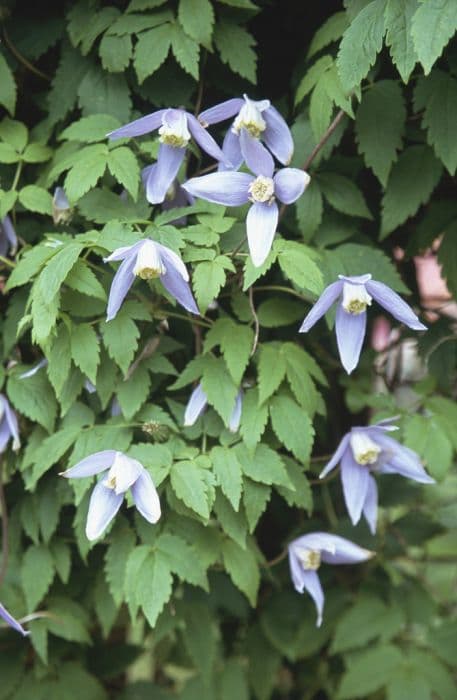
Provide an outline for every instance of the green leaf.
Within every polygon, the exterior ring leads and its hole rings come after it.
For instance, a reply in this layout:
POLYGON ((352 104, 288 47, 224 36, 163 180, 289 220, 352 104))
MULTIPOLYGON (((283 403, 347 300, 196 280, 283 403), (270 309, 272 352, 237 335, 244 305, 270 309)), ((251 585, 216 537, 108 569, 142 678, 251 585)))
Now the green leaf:
POLYGON ((397 151, 401 150, 406 116, 406 112, 402 90, 395 81, 382 80, 377 82, 368 90, 364 94, 356 115, 356 137, 359 151, 364 157, 366 165, 371 168, 385 188, 392 165, 397 159, 397 151))
POLYGON ((419 79, 414 94, 414 104, 416 113, 424 110, 422 121, 423 126, 427 129, 427 141, 433 148, 437 157, 441 160, 451 175, 454 175, 457 167, 457 128, 454 118, 457 107, 457 80, 449 74, 436 69, 428 78, 419 79))
POLYGON ((126 570, 126 564, 128 557, 134 548, 136 537, 130 528, 126 527, 125 522, 117 525, 111 534, 110 543, 106 551, 105 558, 105 572, 110 591, 117 605, 121 604, 123 597, 124 585, 126 570))
POLYGON ((62 49, 59 66, 56 71, 52 84, 52 89, 48 95, 49 111, 50 121, 54 124, 65 117, 68 112, 72 109, 76 101, 78 88, 84 76, 87 72, 89 64, 88 60, 83 58, 80 51, 76 50, 67 42, 62 45, 62 49))
POLYGON ((24 123, 5 117, 0 123, 0 140, 5 142, 10 145, 19 153, 23 151, 28 141, 28 130, 24 123))
POLYGON ((132 196, 135 201, 138 194, 138 189, 140 178, 140 170, 138 162, 132 151, 127 147, 121 147, 112 150, 109 152, 107 164, 111 173, 125 188, 132 196))
POLYGON ((110 36, 105 34, 102 39, 99 46, 99 53, 104 69, 110 72, 120 72, 124 71, 128 68, 132 54, 132 40, 129 35, 121 36, 110 36))
POLYGON ((322 78, 315 87, 311 95, 309 113, 311 127, 316 141, 320 140, 328 129, 331 121, 333 110, 333 101, 329 96, 322 78))
POLYGON ((197 81, 199 77, 199 63, 200 49, 199 44, 190 37, 186 35, 182 28, 177 23, 171 26, 171 46, 173 54, 181 67, 197 81))
POLYGON ((280 348, 277 344, 262 344, 260 347, 258 369, 258 380, 259 404, 263 404, 278 389, 285 377, 286 371, 286 363, 284 355, 281 353, 280 348))
POLYGON ((242 489, 242 470, 237 456, 231 448, 215 446, 211 451, 211 457, 214 473, 223 493, 228 499, 232 505, 235 511, 238 511, 242 489))
POLYGON ((385 0, 373 0, 360 11, 344 33, 339 49, 337 61, 339 74, 344 88, 349 92, 358 87, 362 81, 367 75, 381 49, 385 31, 384 14, 386 4, 385 0))
POLYGON ((23 154, 23 160, 28 163, 35 163, 46 162, 52 157, 53 153, 52 149, 42 144, 38 143, 30 143, 26 148, 23 154))
POLYGON ((150 626, 154 627, 159 615, 170 598, 172 591, 172 577, 166 558, 159 552, 149 554, 141 566, 138 573, 138 578, 136 582, 136 596, 150 626))
POLYGON ((265 510, 271 494, 271 487, 260 483, 245 479, 244 483, 243 502, 249 526, 249 530, 252 534, 260 517, 265 510))
POLYGON ((33 212, 39 212, 37 213, 52 215, 52 196, 44 189, 35 185, 27 185, 19 191, 18 197, 21 204, 27 209, 33 212))
POLYGON ((229 318, 225 317, 217 320, 213 325, 206 335, 204 343, 204 353, 208 352, 217 345, 219 345, 230 373, 234 381, 238 385, 241 381, 242 377, 247 366, 254 340, 254 335, 252 330, 248 326, 235 323, 229 318))
POLYGON ((442 167, 440 163, 435 157, 431 148, 425 145, 414 145, 404 150, 392 169, 382 201, 381 239, 385 237, 417 212, 421 204, 426 204, 440 179, 442 174, 442 167), (422 173, 422 177, 417 177, 418 172, 422 173))
POLYGON ((20 379, 18 375, 11 375, 8 380, 7 387, 7 391, 8 397, 16 409, 31 420, 36 422, 43 426, 48 432, 52 432, 54 425, 57 408, 53 391, 45 372, 37 372, 36 374, 26 379, 20 379))
POLYGON ((75 242, 71 242, 63 245, 59 248, 57 253, 47 262, 37 281, 37 285, 46 299, 52 299, 59 291, 67 275, 71 270, 75 264, 83 248, 82 244, 75 242))
POLYGON ((214 23, 214 11, 210 0, 180 0, 179 4, 178 13, 179 21, 187 35, 199 43, 207 46, 210 44, 214 23))
POLYGON ((254 38, 245 28, 231 22, 225 21, 216 24, 214 34, 214 42, 222 61, 227 64, 233 72, 237 73, 254 84, 256 80, 256 67, 257 59, 256 54, 253 48, 256 43, 254 38))
POLYGON ((424 69, 425 74, 428 74, 436 61, 441 55, 444 48, 457 30, 457 17, 454 0, 427 0, 426 2, 422 2, 412 18, 412 25, 411 32, 418 59, 424 69))
POLYGON ((368 649, 352 659, 347 671, 344 675, 337 696, 338 700, 352 700, 355 698, 362 698, 367 695, 376 691, 387 684, 392 674, 401 663, 402 659, 401 652, 395 647, 391 645, 385 645, 368 649), (375 667, 377 673, 372 673, 375 667))
POLYGON ((380 250, 375 248, 363 245, 348 243, 339 246, 331 251, 324 252, 324 262, 328 265, 330 274, 325 275, 327 283, 334 282, 336 274, 355 275, 365 274, 366 270, 371 270, 375 271, 376 279, 383 282, 398 292, 408 294, 409 290, 404 284, 391 260, 380 250))
POLYGON ((155 548, 159 551, 168 564, 170 571, 177 575, 181 580, 201 587, 207 591, 208 585, 206 575, 206 570, 203 562, 199 559, 197 547, 190 546, 182 538, 175 534, 164 532, 157 539, 154 544, 155 548))
POLYGON ((310 418, 305 411, 301 408, 290 398, 286 396, 275 396, 270 403, 270 414, 273 428, 277 436, 284 446, 294 454, 294 456, 302 462, 307 462, 310 456, 313 442, 314 432, 310 418))
POLYGON ((228 425, 235 403, 236 396, 238 392, 238 388, 228 373, 225 361, 221 358, 217 359, 209 356, 203 367, 203 374, 201 380, 202 387, 208 399, 208 403, 213 406, 219 414, 226 425, 228 425))
POLYGON ((200 603, 196 601, 186 607, 182 616, 185 623, 185 627, 183 631, 183 636, 185 645, 199 672, 202 676, 205 683, 208 683, 213 672, 213 665, 215 661, 217 651, 218 629, 214 614, 204 602, 200 603))
POLYGON ((407 83, 417 61, 417 57, 412 35, 412 19, 418 7, 418 0, 387 0, 385 19, 387 29, 386 36, 386 43, 389 47, 391 57, 399 72, 404 83, 407 83))
POLYGON ((78 154, 78 158, 66 177, 65 182, 65 190, 70 202, 75 202, 93 187, 95 186, 100 177, 104 174, 107 164, 108 150, 106 144, 95 144, 82 149, 78 154))
POLYGON ((26 551, 22 559, 21 570, 21 580, 27 604, 28 609, 31 613, 43 598, 47 592, 54 578, 55 571, 53 558, 48 548, 44 545, 32 545, 26 551))
POLYGON ((97 114, 82 118, 74 122, 61 133, 59 137, 60 140, 77 141, 85 143, 91 143, 105 140, 109 132, 115 130, 120 126, 120 122, 113 116, 105 114, 97 114))
POLYGON ((277 297, 272 297, 261 303, 257 310, 257 315, 261 326, 267 328, 273 328, 290 325, 298 322, 298 320, 303 318, 303 308, 301 304, 279 296, 277 297))
POLYGON ((202 262, 196 265, 193 275, 192 281, 194 290, 198 305, 202 313, 205 314, 207 309, 211 302, 217 298, 221 289, 225 283, 226 273, 224 267, 220 264, 217 258, 213 261, 209 262, 202 262))
POLYGON ((429 472, 433 477, 439 480, 443 479, 450 468, 452 464, 453 447, 451 442, 445 431, 435 416, 424 416, 416 414, 412 416, 407 420, 404 433, 405 437, 405 444, 415 451, 422 457, 429 472))
POLYGON ((80 428, 69 427, 58 431, 45 438, 34 452, 33 457, 33 466, 31 475, 27 477, 27 488, 31 489, 35 488, 37 482, 52 466, 58 462, 73 444, 78 436, 80 428))
POLYGON ((305 96, 314 89, 324 74, 333 66, 333 58, 327 54, 320 58, 309 68, 307 72, 301 80, 296 91, 295 100, 295 105, 298 105, 305 96))
POLYGON ((54 327, 56 323, 60 305, 60 294, 58 293, 53 296, 48 296, 44 290, 40 286, 38 281, 34 286, 32 292, 31 317, 33 327, 32 332, 33 341, 42 345, 48 342, 54 327))
POLYGON ((277 453, 265 444, 261 443, 252 454, 248 453, 243 449, 237 449, 237 455, 245 475, 254 481, 269 485, 275 484, 284 486, 291 488, 292 486, 281 458, 277 453))
POLYGON ((323 289, 323 279, 319 268, 314 260, 315 256, 311 249, 304 245, 295 241, 279 240, 277 246, 279 264, 284 274, 298 286, 304 289, 308 289, 316 294, 320 294, 323 289))
POLYGON ((414 698, 414 700, 430 700, 432 689, 420 672, 420 669, 405 663, 397 668, 392 674, 387 685, 387 700, 403 700, 406 698, 414 698))
POLYGON ((96 333, 92 326, 88 324, 74 325, 71 332, 71 354, 75 363, 88 378, 91 382, 95 384, 100 355, 99 341, 96 333))
POLYGON ((351 216, 356 216, 369 219, 373 218, 367 206, 363 194, 359 189, 349 178, 335 173, 323 173, 319 175, 319 180, 324 196, 332 207, 338 211, 351 216))
POLYGON ((222 493, 218 492, 214 505, 214 512, 220 524, 223 533, 227 535, 243 548, 246 546, 247 524, 243 510, 236 512, 228 500, 222 493))
POLYGON ((283 486, 277 488, 278 492, 290 507, 297 507, 306 510, 310 516, 313 509, 313 498, 310 484, 303 473, 303 467, 290 458, 286 457, 283 459, 289 479, 292 485, 291 489, 283 486))
POLYGON ((117 392, 117 398, 121 407, 123 415, 130 420, 141 407, 148 397, 150 389, 150 378, 149 373, 145 367, 140 364, 129 378, 118 385, 117 392))
POLYGON ((323 207, 322 193, 318 181, 312 178, 306 190, 306 194, 298 199, 295 205, 296 216, 300 231, 305 242, 310 241, 314 233, 315 233, 322 221, 323 207))
POLYGON ((14 147, 7 143, 0 143, 0 163, 10 164, 15 163, 19 161, 21 157, 17 152, 14 147))
POLYGON ((197 513, 206 520, 209 518, 210 508, 208 498, 208 486, 204 474, 205 470, 201 468, 194 462, 186 460, 174 464, 170 474, 172 487, 178 498, 182 500, 186 506, 197 513))
POLYGON ((122 123, 128 121, 132 104, 130 94, 130 90, 124 74, 105 73, 99 64, 91 64, 78 87, 78 100, 84 116, 92 114, 109 114, 115 117, 122 123))
POLYGON ((405 622, 404 614, 400 607, 395 605, 388 607, 380 598, 370 597, 361 597, 351 608, 344 612, 337 624, 331 648, 332 653, 344 652, 350 649, 365 647, 369 641, 381 636, 383 641, 387 641, 400 631, 405 622))
POLYGON ((62 323, 58 328, 50 349, 46 351, 48 362, 48 366, 47 370, 50 381, 58 397, 64 384, 68 377, 70 371, 71 361, 71 356, 70 337, 68 329, 66 325, 62 323))
POLYGON ((134 65, 138 78, 140 84, 148 77, 157 71, 167 58, 171 43, 171 32, 170 25, 166 24, 140 34, 135 49, 134 65))
POLYGON ((116 363, 125 375, 131 363, 138 345, 139 331, 135 323, 124 310, 121 310, 113 320, 100 324, 100 328, 103 338, 104 343, 109 355, 116 363))
POLYGON ((260 582, 260 574, 258 564, 255 556, 249 548, 243 549, 232 540, 226 539, 222 545, 222 552, 224 565, 234 584, 245 594, 252 606, 256 605, 257 594, 260 582))
POLYGON ((339 40, 344 32, 348 25, 348 21, 346 12, 342 11, 331 15, 317 31, 314 35, 310 44, 307 57, 308 59, 330 44, 339 40))
POLYGON ((15 112, 16 100, 16 94, 17 90, 13 74, 4 57, 0 53, 0 102, 12 116, 15 112))
POLYGON ((106 301, 106 292, 94 273, 84 260, 78 259, 70 271, 65 280, 65 284, 71 288, 87 296, 106 301))
POLYGON ((240 433, 246 446, 250 449, 254 449, 258 443, 265 429, 268 418, 268 406, 265 404, 259 407, 259 399, 257 389, 253 388, 246 391, 243 398, 242 413, 241 418, 240 433))

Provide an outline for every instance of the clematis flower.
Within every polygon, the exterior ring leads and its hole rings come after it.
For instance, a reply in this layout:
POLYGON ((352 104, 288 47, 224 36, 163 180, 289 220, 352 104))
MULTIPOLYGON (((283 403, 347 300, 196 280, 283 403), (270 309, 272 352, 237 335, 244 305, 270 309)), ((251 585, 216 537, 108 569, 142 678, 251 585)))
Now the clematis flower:
POLYGON ((424 484, 435 483, 434 479, 429 476, 422 465, 419 456, 412 450, 402 445, 385 433, 399 429, 391 424, 392 418, 368 427, 354 427, 342 439, 335 453, 322 472, 320 478, 324 477, 341 462, 341 478, 345 502, 351 521, 355 525, 363 514, 373 535, 376 531, 378 496, 377 485, 372 473, 389 474, 398 474, 424 484))
POLYGON ((72 209, 68 199, 64 190, 62 187, 56 187, 54 191, 52 206, 52 215, 54 224, 65 223, 71 219, 72 213, 72 209))
MULTIPOLYGON (((199 116, 200 122, 205 126, 221 122, 236 115, 235 119, 225 137, 222 149, 226 159, 231 163, 234 169, 238 169, 246 158, 244 142, 239 138, 243 131, 250 145, 250 149, 260 152, 264 149, 260 141, 263 141, 274 156, 284 165, 288 165, 291 160, 294 148, 292 136, 288 125, 276 109, 271 105, 269 100, 253 101, 244 94, 243 99, 239 98, 230 99, 202 112, 199 116)), ((218 169, 227 169, 222 160, 218 169)))
POLYGON ((314 601, 317 612, 317 627, 321 626, 325 598, 317 572, 320 567, 321 563, 336 565, 360 563, 369 559, 374 556, 374 552, 362 548, 348 540, 338 536, 322 532, 316 532, 304 535, 291 542, 288 547, 289 563, 292 581, 297 592, 302 593, 306 590, 314 601))
POLYGON ((30 632, 25 630, 19 622, 8 612, 4 606, 0 602, 0 617, 11 627, 18 632, 24 636, 29 636, 30 632))
POLYGON ((126 492, 130 489, 136 508, 146 520, 155 524, 161 516, 160 500, 150 475, 140 462, 129 457, 121 452, 113 450, 105 450, 90 455, 71 468, 60 474, 67 478, 82 478, 96 475, 108 470, 107 474, 97 483, 91 495, 86 526, 86 535, 89 540, 95 540, 102 534, 119 510, 126 492))
POLYGON ((134 281, 136 276, 146 280, 159 278, 165 288, 187 311, 200 315, 188 283, 189 277, 186 267, 179 256, 169 248, 149 239, 145 239, 131 246, 118 248, 110 256, 104 258, 104 262, 123 260, 115 275, 111 287, 108 301, 107 316, 107 321, 112 320, 116 315, 134 281))
POLYGON ((336 329, 337 343, 341 361, 348 374, 352 372, 358 363, 366 329, 366 308, 371 304, 373 299, 391 314, 396 319, 403 323, 413 330, 427 330, 408 304, 402 300, 400 296, 383 283, 373 280, 370 274, 358 276, 349 276, 339 275, 339 280, 329 285, 322 294, 305 318, 298 332, 308 332, 315 324, 342 295, 342 300, 338 305, 336 315, 336 329))
POLYGON ((38 373, 40 370, 48 365, 48 360, 45 358, 43 358, 34 366, 30 369, 24 372, 19 375, 19 379, 26 379, 31 377, 38 373))
MULTIPOLYGON (((206 408, 208 402, 207 397, 200 382, 192 392, 185 410, 184 419, 184 426, 189 427, 193 425, 202 414, 206 408)), ((236 397, 234 406, 229 421, 228 427, 230 431, 234 433, 238 431, 241 418, 243 393, 240 389, 236 397)))
POLYGON ((146 183, 146 195, 149 202, 155 204, 163 202, 168 190, 176 176, 183 161, 188 143, 192 137, 203 150, 217 160, 224 160, 225 156, 221 149, 210 135, 203 127, 195 116, 181 109, 169 109, 159 110, 134 121, 107 134, 111 140, 127 137, 133 137, 143 135, 158 129, 160 144, 157 162, 149 171, 146 183))
MULTIPOLYGON (((161 211, 168 211, 177 208, 186 207, 194 203, 194 198, 185 191, 182 188, 177 179, 170 186, 162 203, 161 211)), ((142 182, 145 189, 147 188, 147 182, 152 169, 156 167, 156 163, 144 168, 141 173, 142 182)), ((186 225, 187 217, 183 216, 169 222, 171 224, 177 226, 186 225)))
POLYGON ((20 446, 20 442, 17 418, 6 397, 2 394, 0 394, 0 453, 4 452, 11 437, 13 440, 12 444, 13 450, 18 450, 20 446))
POLYGON ((292 204, 302 195, 310 180, 309 175, 302 170, 291 168, 282 168, 274 175, 274 162, 270 154, 264 149, 260 157, 258 151, 252 148, 244 129, 239 139, 243 142, 247 165, 255 175, 239 172, 220 172, 189 179, 182 186, 186 191, 205 200, 227 206, 239 206, 252 201, 246 221, 248 244, 252 261, 255 267, 261 266, 269 254, 278 223, 279 213, 276 198, 285 204, 292 204))
POLYGON ((17 236, 10 217, 7 214, 0 222, 0 255, 4 257, 10 252, 13 256, 16 251, 18 244, 17 236))

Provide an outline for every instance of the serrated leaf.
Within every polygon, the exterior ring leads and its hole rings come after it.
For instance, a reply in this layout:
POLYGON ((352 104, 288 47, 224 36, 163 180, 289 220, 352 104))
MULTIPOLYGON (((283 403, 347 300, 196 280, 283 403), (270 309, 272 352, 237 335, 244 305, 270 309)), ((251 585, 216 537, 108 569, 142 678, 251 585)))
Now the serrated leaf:
POLYGON ((379 689, 387 683, 391 675, 401 662, 402 658, 401 651, 392 645, 384 645, 372 648, 362 653, 353 659, 342 679, 337 696, 339 700, 353 700, 353 698, 361 698, 374 692, 379 689), (376 674, 373 673, 373 668, 376 668, 376 674))
POLYGON ((106 292, 94 273, 84 260, 78 259, 70 271, 65 280, 65 284, 71 288, 87 296, 106 301, 106 292))
POLYGON ((37 213, 52 215, 52 197, 44 188, 34 185, 27 185, 19 191, 18 199, 25 208, 33 212, 39 212, 37 213))
POLYGON ((201 380, 202 387, 207 397, 209 405, 212 405, 219 414, 226 425, 228 426, 235 403, 236 396, 238 392, 238 388, 228 373, 226 364, 222 358, 217 359, 209 356, 203 367, 203 372, 201 380))
POLYGON ((457 127, 455 123, 455 116, 457 108, 457 80, 449 74, 436 69, 428 78, 423 78, 418 81, 414 94, 414 104, 416 112, 424 110, 422 121, 423 126, 427 129, 427 141, 433 148, 437 157, 441 160, 451 175, 455 173, 457 166, 457 127))
POLYGON ((140 178, 140 170, 138 162, 132 151, 127 147, 121 147, 112 150, 109 152, 107 164, 111 173, 125 188, 131 195, 135 201, 137 197, 140 178))
POLYGON ((204 470, 195 463, 187 460, 175 463, 170 474, 172 487, 178 498, 182 500, 187 507, 199 514, 203 518, 208 520, 210 511, 207 494, 207 483, 204 477, 204 470))
POLYGON ((14 115, 16 103, 16 95, 17 89, 13 74, 4 57, 0 53, 0 102, 8 111, 12 115, 14 115))
POLYGON ((412 19, 411 33, 418 58, 424 69, 425 74, 429 73, 436 60, 440 57, 444 48, 457 30, 457 12, 453 0, 428 0, 420 4, 412 19))
POLYGON ((315 233, 322 221, 323 211, 323 204, 322 193, 318 181, 312 178, 306 190, 305 196, 300 197, 295 206, 296 216, 300 231, 305 242, 310 241, 314 233, 315 233))
POLYGON ((90 143, 105 140, 108 132, 115 130, 120 126, 120 122, 113 116, 105 114, 98 114, 84 117, 73 123, 62 132, 59 137, 60 140, 79 141, 85 143, 90 143))
POLYGON ((17 375, 13 375, 8 379, 7 390, 8 397, 16 409, 21 413, 41 425, 50 433, 53 429, 57 408, 53 390, 44 372, 39 372, 25 380, 21 379, 17 375))
POLYGON ((0 140, 5 142, 10 145, 19 153, 23 152, 28 140, 28 129, 22 122, 5 117, 0 123, 0 140))
POLYGON ((202 262, 196 265, 192 279, 193 287, 199 308, 204 315, 208 307, 213 300, 217 299, 220 290, 225 283, 226 276, 226 272, 223 266, 219 264, 216 257, 215 261, 207 262, 202 262))
POLYGON ((270 415, 273 429, 279 439, 287 449, 291 451, 294 456, 302 462, 307 462, 310 456, 313 443, 314 431, 309 415, 290 398, 286 396, 274 396, 270 404, 270 415))
POLYGON ((99 53, 104 69, 110 72, 122 72, 128 68, 132 54, 132 41, 131 36, 127 35, 123 36, 112 36, 104 34, 99 46, 99 53))
POLYGON ((355 183, 348 178, 340 174, 327 172, 319 175, 319 182, 325 198, 334 209, 348 215, 371 219, 372 215, 367 206, 363 195, 355 183))
POLYGON ((132 361, 138 345, 139 331, 134 321, 126 313, 121 310, 114 319, 107 323, 101 323, 100 328, 103 337, 104 343, 109 355, 121 369, 125 375, 132 361))
POLYGON ((337 63, 339 74, 344 88, 349 92, 358 87, 363 79, 367 76, 369 70, 376 60, 376 56, 380 52, 385 31, 384 13, 386 4, 385 0, 373 0, 359 12, 344 33, 339 49, 337 63))
POLYGON ((208 586, 204 564, 199 560, 196 547, 193 547, 186 543, 182 538, 175 534, 164 532, 159 536, 155 542, 155 548, 160 551, 163 557, 166 561, 171 571, 177 575, 181 580, 201 587, 206 590, 208 586))
POLYGON ((264 484, 258 483, 249 479, 245 479, 244 483, 243 502, 249 526, 249 530, 252 534, 256 526, 260 517, 265 510, 271 495, 271 487, 264 484))
POLYGON ((69 171, 65 180, 65 191, 70 202, 75 202, 93 187, 104 173, 107 165, 108 150, 106 145, 102 144, 96 144, 83 149, 78 153, 78 158, 73 166, 69 171))
POLYGON ((141 566, 138 575, 138 579, 136 583, 136 591, 137 599, 143 611, 150 626, 154 627, 158 617, 164 606, 168 601, 172 592, 172 577, 168 563, 166 559, 161 552, 156 552, 149 554, 141 566))
POLYGON ((385 16, 386 28, 386 44, 389 46, 392 59, 397 68, 404 83, 407 83, 417 61, 417 57, 412 35, 412 19, 418 7, 418 0, 387 0, 385 16))
POLYGON ((348 20, 346 12, 342 11, 331 15, 317 31, 314 35, 308 50, 307 58, 311 57, 329 44, 339 40, 348 25, 348 20))
POLYGON ((237 449, 238 458, 242 467, 244 474, 254 481, 269 485, 275 484, 285 486, 291 488, 292 486, 280 456, 273 450, 264 443, 259 444, 254 452, 250 453, 245 452, 241 453, 240 449, 237 449))
POLYGON ((129 87, 124 74, 118 73, 108 73, 102 70, 101 66, 96 63, 91 63, 78 87, 78 101, 84 116, 95 114, 109 114, 115 117, 122 123, 128 121, 132 104, 129 87))
POLYGON ((313 258, 311 249, 306 246, 295 241, 290 241, 282 240, 278 242, 278 262, 284 274, 298 286, 303 289, 307 289, 316 294, 320 294, 323 289, 323 278, 320 270, 313 258))
POLYGON ((257 389, 253 388, 245 392, 243 399, 241 422, 239 430, 244 442, 249 449, 253 449, 258 443, 265 429, 268 418, 268 405, 259 406, 259 399, 257 389))
POLYGON ((382 211, 381 238, 384 238, 396 228, 404 223, 409 217, 414 215, 422 204, 427 202, 441 177, 442 171, 442 165, 435 157, 431 148, 425 145, 414 145, 404 150, 393 167, 388 182, 382 201, 382 211), (419 178, 416 176, 419 172, 423 175, 419 178))
POLYGON ((222 491, 232 505, 235 511, 238 511, 242 489, 242 473, 241 466, 235 453, 230 448, 215 446, 211 452, 211 456, 214 472, 222 491))
POLYGON ((301 80, 297 88, 295 98, 295 104, 297 105, 319 82, 321 78, 333 65, 333 58, 327 54, 318 59, 308 70, 301 80))
POLYGON ((58 293, 67 275, 71 270, 75 264, 83 248, 82 244, 75 242, 72 242, 62 245, 55 254, 46 264, 37 281, 37 285, 46 299, 50 300, 58 293))
POLYGON ((210 0, 180 0, 178 11, 178 18, 186 34, 199 43, 207 46, 210 45, 214 22, 214 11, 210 0))
POLYGON ((96 378, 97 370, 100 358, 100 350, 98 338, 92 326, 88 324, 81 324, 73 326, 71 333, 71 354, 75 363, 88 378, 92 383, 96 383, 96 378))
POLYGON ((231 22, 225 21, 222 23, 217 23, 214 33, 214 42, 216 47, 220 54, 221 60, 229 66, 233 72, 237 73, 254 84, 256 80, 256 71, 257 57, 253 48, 256 43, 254 38, 245 28, 231 22))
POLYGON ((150 378, 149 373, 145 367, 140 365, 128 379, 118 384, 117 393, 117 399, 122 410, 123 415, 130 420, 141 407, 148 397, 150 388, 150 378))
POLYGON ((401 148, 406 116, 406 111, 402 91, 396 82, 384 80, 376 83, 363 94, 362 101, 357 111, 355 128, 359 152, 363 154, 366 165, 371 168, 382 184, 386 185, 392 165, 397 160, 397 153, 401 148))
POLYGON ((140 84, 148 77, 157 71, 157 70, 163 63, 168 55, 171 43, 171 29, 169 24, 165 24, 143 33, 139 36, 135 49, 134 65, 138 78, 140 84))
POLYGON ((47 373, 58 398, 65 381, 67 380, 71 364, 71 357, 70 336, 66 325, 63 322, 58 328, 50 349, 46 351, 48 362, 47 373))
POLYGON ((217 345, 219 345, 230 373, 234 381, 238 385, 241 381, 242 377, 249 361, 250 353, 253 345, 254 335, 252 330, 248 326, 234 323, 230 318, 221 318, 216 321, 206 335, 204 345, 204 353, 208 352, 217 345))
POLYGON ((118 607, 122 601, 127 560, 134 547, 136 538, 132 530, 123 523, 118 525, 112 532, 109 546, 106 551, 105 558, 105 572, 110 591, 118 607))
POLYGON ((32 612, 47 592, 53 580, 55 574, 53 557, 45 545, 32 545, 26 551, 23 557, 21 567, 21 581, 27 603, 28 610, 32 612))
POLYGON ((232 540, 225 540, 222 545, 222 552, 224 565, 233 582, 247 597, 252 606, 256 605, 257 594, 260 582, 260 574, 258 564, 254 555, 249 548, 244 549, 232 540))
POLYGON ((258 380, 259 404, 263 404, 278 388, 284 379, 286 372, 286 363, 284 355, 280 351, 280 347, 275 344, 262 344, 260 348, 258 368, 258 380))
POLYGON ((173 24, 171 30, 171 46, 173 54, 181 67, 196 80, 198 80, 199 74, 199 63, 200 49, 199 44, 190 37, 186 35, 182 28, 177 24, 173 24))

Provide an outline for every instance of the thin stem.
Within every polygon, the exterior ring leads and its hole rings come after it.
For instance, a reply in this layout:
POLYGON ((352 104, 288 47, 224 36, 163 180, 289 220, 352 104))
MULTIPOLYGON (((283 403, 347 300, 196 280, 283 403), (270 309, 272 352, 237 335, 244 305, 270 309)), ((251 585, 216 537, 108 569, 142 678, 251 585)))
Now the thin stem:
POLYGON ((260 327, 259 321, 254 304, 253 297, 253 289, 252 285, 249 289, 249 303, 254 322, 255 333, 254 336, 254 340, 250 355, 252 357, 257 349, 259 337, 260 327))
POLYGON ((18 166, 17 164, 16 170, 11 188, 11 190, 15 190, 18 184, 19 180, 22 170, 23 166, 23 162, 19 160, 18 166))
POLYGON ((262 285, 255 287, 254 292, 261 291, 275 291, 289 294, 298 298, 303 301, 310 301, 310 299, 304 296, 298 292, 290 288, 278 285, 262 285))
POLYGON ((16 265, 17 264, 0 255, 0 262, 1 262, 12 268, 15 268, 16 265))
POLYGON ((287 549, 284 549, 279 555, 265 563, 265 566, 269 568, 274 566, 284 560, 287 555, 287 549))
POLYGON ((2 523, 2 560, 0 570, 0 586, 6 575, 9 557, 8 526, 8 516, 3 484, 3 468, 0 464, 0 503, 2 523))
POLYGON ((165 311, 167 312, 163 312, 165 317, 170 317, 179 319, 187 321, 195 325, 198 325, 206 328, 210 328, 213 326, 210 322, 197 319, 191 319, 183 314, 180 314, 175 312, 171 312, 165 311))
POLYGON ((24 57, 18 50, 11 41, 5 29, 3 29, 3 36, 6 44, 11 52, 16 58, 22 64, 29 70, 46 81, 51 82, 52 78, 37 68, 24 57))

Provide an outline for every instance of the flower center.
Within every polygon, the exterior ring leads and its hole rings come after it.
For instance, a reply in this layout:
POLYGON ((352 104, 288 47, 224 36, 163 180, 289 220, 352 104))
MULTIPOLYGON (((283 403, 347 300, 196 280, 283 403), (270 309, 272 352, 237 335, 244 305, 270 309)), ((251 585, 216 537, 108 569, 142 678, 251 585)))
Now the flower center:
POLYGON ((250 198, 252 202, 272 203, 274 199, 274 182, 272 178, 261 175, 259 175, 249 186, 248 190, 250 194, 250 198))
POLYGON ((304 570, 316 570, 320 567, 321 561, 321 555, 320 551, 308 549, 300 548, 297 551, 297 555, 302 565, 304 570))
POLYGON ((363 284, 352 284, 348 282, 344 282, 343 291, 343 300, 342 304, 345 311, 353 315, 358 315, 365 312, 367 305, 371 305, 372 301, 372 297, 368 293, 363 284))
POLYGON ((355 461, 360 465, 373 465, 377 460, 381 451, 381 447, 370 438, 367 434, 360 432, 352 432, 350 439, 350 443, 355 461))
POLYGON ((156 245, 151 241, 145 241, 143 245, 141 246, 137 255, 136 263, 133 269, 133 273, 142 279, 148 280, 160 277, 166 273, 166 268, 162 261, 156 245))
POLYGON ((125 493, 130 486, 136 481, 141 471, 141 465, 135 460, 131 459, 122 453, 117 452, 113 462, 105 478, 102 483, 106 488, 114 490, 117 495, 125 493))
POLYGON ((189 142, 191 137, 187 125, 187 119, 184 113, 180 112, 178 116, 174 115, 172 120, 165 114, 162 121, 162 125, 159 129, 159 139, 163 144, 178 148, 186 147, 189 142))
POLYGON ((245 103, 235 119, 232 128, 235 133, 239 134, 241 128, 245 128, 253 138, 259 138, 266 129, 266 123, 262 116, 261 111, 269 106, 269 102, 265 101, 255 103, 245 96, 245 103))

